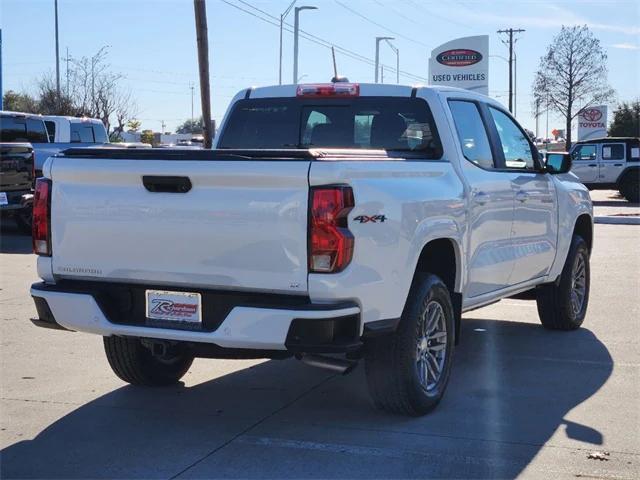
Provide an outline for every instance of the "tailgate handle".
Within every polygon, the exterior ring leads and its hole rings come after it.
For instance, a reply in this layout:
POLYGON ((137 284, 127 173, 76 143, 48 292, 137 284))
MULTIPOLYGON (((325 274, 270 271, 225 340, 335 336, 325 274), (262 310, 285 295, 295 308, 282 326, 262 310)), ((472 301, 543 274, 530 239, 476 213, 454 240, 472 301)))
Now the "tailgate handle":
POLYGON ((180 176, 148 176, 146 175, 142 177, 143 185, 148 191, 156 193, 186 193, 191 190, 192 186, 190 179, 188 177, 180 176))

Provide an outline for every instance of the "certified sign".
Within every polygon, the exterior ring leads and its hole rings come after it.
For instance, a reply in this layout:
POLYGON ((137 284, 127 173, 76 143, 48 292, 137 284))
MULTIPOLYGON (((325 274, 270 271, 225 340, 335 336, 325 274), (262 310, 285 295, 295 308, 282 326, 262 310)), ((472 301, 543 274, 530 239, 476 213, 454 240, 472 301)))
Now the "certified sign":
POLYGON ((436 58, 437 62, 443 65, 457 67, 463 67, 476 64, 481 61, 483 57, 481 53, 474 50, 466 49, 457 49, 452 50, 448 50, 438 54, 436 58))
POLYGON ((429 85, 444 85, 468 89, 488 96, 488 35, 459 38, 443 44, 432 51, 429 61, 429 85))

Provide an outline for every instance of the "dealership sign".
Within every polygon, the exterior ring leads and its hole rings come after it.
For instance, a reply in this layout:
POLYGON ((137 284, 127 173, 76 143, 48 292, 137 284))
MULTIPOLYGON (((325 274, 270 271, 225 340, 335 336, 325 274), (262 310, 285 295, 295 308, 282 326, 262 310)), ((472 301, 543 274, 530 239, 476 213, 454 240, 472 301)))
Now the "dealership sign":
POLYGON ((484 35, 456 39, 442 45, 433 50, 429 62, 429 85, 444 85, 462 88, 488 95, 488 53, 489 37, 484 35))
POLYGON ((596 138, 607 137, 607 106, 586 107, 578 114, 578 141, 587 140, 596 138))

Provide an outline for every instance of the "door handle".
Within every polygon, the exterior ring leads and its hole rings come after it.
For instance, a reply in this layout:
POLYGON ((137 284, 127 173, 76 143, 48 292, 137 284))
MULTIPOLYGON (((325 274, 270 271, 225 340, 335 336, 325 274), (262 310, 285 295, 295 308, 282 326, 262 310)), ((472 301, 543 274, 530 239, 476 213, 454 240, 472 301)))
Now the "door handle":
POLYGON ((489 199, 489 195, 485 192, 481 191, 476 191, 475 193, 474 191, 473 199, 477 204, 482 205, 486 204, 487 203, 489 199))
POLYGON ((515 196, 516 200, 521 202, 523 203, 527 201, 529 197, 529 196, 526 192, 521 190, 522 191, 518 191, 515 196))
POLYGON ((615 167, 620 167, 624 165, 620 163, 619 163, 614 164, 615 167))
POLYGON ((588 167, 592 167, 593 169, 593 167, 597 167, 597 164, 589 164, 588 167))
POLYGON ((157 193, 187 193, 192 187, 189 177, 179 176, 145 176, 142 177, 143 186, 150 192, 157 193))

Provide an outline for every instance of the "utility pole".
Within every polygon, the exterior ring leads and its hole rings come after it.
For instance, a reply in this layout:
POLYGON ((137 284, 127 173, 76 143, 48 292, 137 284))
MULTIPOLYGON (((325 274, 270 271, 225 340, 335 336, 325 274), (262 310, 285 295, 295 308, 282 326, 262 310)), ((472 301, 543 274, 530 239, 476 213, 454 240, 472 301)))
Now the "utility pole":
POLYGON ((284 20, 296 2, 296 0, 293 0, 286 10, 280 15, 279 48, 279 85, 283 84, 282 83, 282 68, 283 46, 283 28, 284 20))
POLYGON ((298 83, 298 54, 299 32, 299 15, 300 11, 305 10, 314 10, 318 7, 310 6, 302 6, 300 7, 295 7, 294 14, 295 18, 294 23, 294 44, 293 83, 296 84, 298 83))
POLYGON ((192 81, 190 85, 191 95, 191 122, 193 126, 194 118, 194 85, 192 81))
POLYGON ((206 7, 205 0, 194 0, 195 23, 196 29, 199 70, 200 88, 202 109, 204 142, 203 148, 208 149, 212 148, 212 132, 210 92, 209 75, 208 31, 207 26, 206 7))
POLYGON ((514 34, 525 32, 525 29, 516 29, 511 28, 503 30, 498 30, 497 33, 502 34, 508 34, 508 40, 502 42, 508 45, 509 49, 509 111, 513 113, 513 78, 514 42, 514 34))
POLYGON ((56 66, 56 83, 57 103, 60 104, 60 77, 59 54, 59 43, 58 20, 58 0, 54 0, 55 14, 55 44, 56 66))
POLYGON ((384 65, 382 65, 381 68, 381 79, 380 83, 383 84, 384 84, 384 65))
POLYGON ((164 120, 161 120, 161 132, 164 136, 166 124, 164 120))
POLYGON ((540 102, 539 98, 536 98, 535 105, 535 111, 536 127, 535 134, 536 138, 539 138, 539 118, 540 114, 539 110, 540 102))
POLYGON ((378 75, 380 66, 379 63, 379 58, 380 42, 384 40, 385 41, 395 40, 394 39, 394 37, 376 37, 375 56, 375 83, 378 83, 378 75))
POLYGON ((70 95, 69 90, 69 50, 67 46, 66 49, 66 95, 68 96, 70 95))

